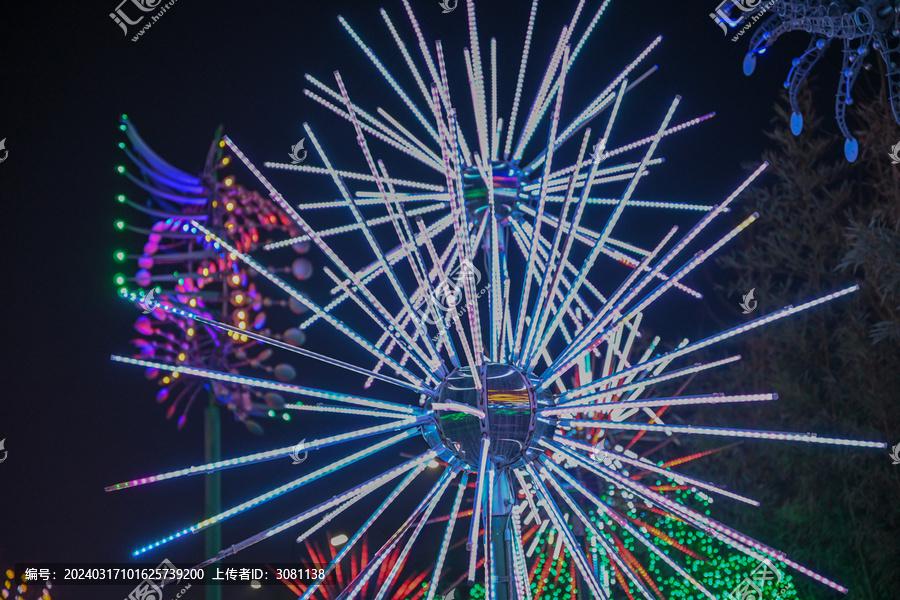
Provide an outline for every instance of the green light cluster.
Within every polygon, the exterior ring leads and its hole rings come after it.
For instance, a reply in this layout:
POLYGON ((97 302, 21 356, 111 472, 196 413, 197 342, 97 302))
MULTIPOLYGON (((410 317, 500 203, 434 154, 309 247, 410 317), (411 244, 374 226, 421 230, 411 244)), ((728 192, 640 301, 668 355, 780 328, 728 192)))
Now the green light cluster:
MULTIPOLYGON (((627 505, 626 515, 647 523, 705 559, 699 560, 691 557, 654 536, 643 527, 639 528, 665 555, 669 556, 708 589, 715 597, 726 598, 761 564, 755 559, 742 554, 719 541, 674 518, 660 516, 650 511, 640 510, 638 504, 625 504, 634 498, 610 490, 602 499, 607 502, 627 505)), ((628 550, 636 556, 665 597, 674 600, 695 600, 698 596, 697 590, 642 544, 625 532, 604 514, 599 518, 592 513, 591 518, 604 531, 616 532, 628 550)), ((786 565, 772 558, 772 563, 783 577, 780 581, 774 580, 766 583, 759 600, 793 600, 797 598, 792 576, 786 573, 786 565)), ((668 496, 675 501, 709 516, 712 498, 701 492, 677 489, 668 496)), ((608 569, 610 582, 615 579, 608 561, 601 560, 600 569, 608 569)), ((631 586, 629 590, 636 598, 640 593, 631 586)), ((612 585, 611 590, 620 586, 617 582, 612 585)))
MULTIPOLYGON (((701 583, 717 598, 726 598, 762 563, 736 551, 723 543, 674 518, 661 516, 642 507, 633 494, 610 488, 600 498, 615 507, 619 513, 645 522, 705 559, 695 559, 659 539, 643 527, 633 524, 665 554, 670 557, 701 583)), ((696 600, 700 595, 694 586, 673 571, 671 567, 604 513, 599 515, 593 510, 584 510, 612 546, 611 533, 637 558, 664 597, 670 600, 696 600)), ((574 596, 569 554, 565 548, 561 549, 562 561, 553 559, 558 533, 548 527, 528 563, 529 572, 534 573, 530 588, 534 600, 565 600, 574 596)), ((596 552, 591 552, 593 535, 587 533, 587 554, 599 581, 614 600, 623 600, 627 598, 615 576, 612 565, 598 542, 596 552)), ((794 600, 798 599, 792 576, 786 572, 786 565, 772 558, 772 565, 783 575, 780 581, 775 578, 764 585, 759 600, 794 600)), ((708 515, 712 498, 700 491, 676 490, 667 494, 672 500, 708 515)), ((485 599, 484 585, 476 584, 468 594, 474 600, 485 599)), ((635 598, 643 597, 626 577, 630 594, 635 598)), ((526 550, 534 540, 527 540, 525 546, 526 550)), ((417 594, 409 592, 407 600, 417 594)))

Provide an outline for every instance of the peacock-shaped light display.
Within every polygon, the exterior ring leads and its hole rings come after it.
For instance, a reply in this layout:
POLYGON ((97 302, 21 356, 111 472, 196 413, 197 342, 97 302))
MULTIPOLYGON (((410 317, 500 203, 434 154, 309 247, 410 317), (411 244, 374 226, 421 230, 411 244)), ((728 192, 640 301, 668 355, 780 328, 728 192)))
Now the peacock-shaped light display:
MULTIPOLYGON (((779 0, 771 10, 771 14, 754 32, 743 65, 745 74, 749 76, 754 71, 758 55, 763 54, 781 35, 793 31, 804 31, 810 34, 810 44, 801 56, 793 60, 791 69, 784 85, 788 90, 792 108, 791 131, 798 136, 804 124, 798 101, 798 91, 801 84, 832 42, 840 40, 843 45, 843 60, 835 100, 836 121, 845 140, 845 155, 848 161, 855 161, 858 155, 858 142, 850 131, 846 121, 847 107, 853 103, 852 91, 856 80, 871 54, 879 53, 885 65, 888 93, 895 120, 900 124, 900 4, 894 0, 809 0, 799 1, 779 0)), ((749 17, 763 9, 768 3, 754 2, 751 8, 742 8, 732 3, 721 16, 733 27, 745 22, 749 17)))
MULTIPOLYGON (((279 381, 291 381, 297 374, 290 364, 268 365, 272 352, 238 332, 224 332, 152 307, 155 301, 174 301, 241 329, 253 329, 273 336, 267 314, 281 303, 300 315, 307 309, 294 301, 273 301, 258 290, 253 272, 203 239, 190 224, 191 220, 215 224, 230 243, 245 251, 253 250, 275 232, 300 232, 284 213, 267 198, 238 184, 234 176, 224 174, 232 159, 223 155, 218 137, 212 142, 203 172, 195 176, 173 167, 148 146, 126 114, 122 116, 120 127, 129 141, 118 144, 134 167, 118 166, 117 171, 148 195, 145 203, 134 201, 121 193, 116 200, 142 215, 148 223, 141 223, 139 217, 116 221, 116 228, 140 234, 145 240, 141 253, 115 252, 115 260, 134 269, 134 275, 116 274, 116 281, 121 295, 141 298, 143 313, 134 324, 140 336, 133 340, 138 357, 160 359, 189 366, 211 368, 229 372, 252 368, 274 375, 279 381)), ((181 430, 196 399, 208 394, 217 399, 253 432, 262 433, 261 427, 251 416, 290 417, 281 411, 283 400, 277 393, 260 394, 246 388, 222 382, 147 369, 147 376, 160 384, 156 402, 169 403, 167 418, 181 412, 176 424, 181 430)), ((291 271, 298 280, 307 280, 312 272, 312 262, 300 256, 292 262, 291 271)), ((303 344, 306 336, 295 327, 275 336, 291 344, 303 344)), ((305 254, 310 244, 294 244, 294 251, 305 254)))
MULTIPOLYGON (((400 570, 416 557, 434 558, 422 597, 434 600, 465 579, 492 599, 547 597, 549 573, 579 580, 582 592, 597 598, 657 598, 677 580, 682 597, 719 598, 747 564, 798 571, 840 591, 845 588, 711 517, 713 498, 758 506, 758 501, 676 469, 704 452, 682 453, 680 460, 650 458, 668 439, 703 437, 879 448, 886 444, 793 433, 690 425, 690 412, 727 403, 776 401, 776 393, 682 395, 683 383, 699 373, 740 360, 740 355, 704 363, 689 360, 698 351, 854 292, 854 286, 741 323, 707 338, 670 345, 640 333, 645 312, 673 320, 688 317, 662 312, 658 300, 668 292, 700 296, 684 279, 757 217, 756 213, 738 221, 716 242, 706 239, 713 221, 729 220, 736 198, 765 170, 765 163, 715 206, 646 200, 635 195, 639 182, 662 162, 657 153, 662 139, 711 115, 673 124, 677 96, 646 138, 624 143, 617 139, 617 117, 625 97, 648 72, 631 79, 639 64, 661 39, 657 38, 581 111, 565 118, 567 81, 577 76, 577 59, 609 3, 603 1, 586 23, 583 0, 560 32, 529 108, 523 104, 523 89, 538 2, 531 6, 515 91, 503 98, 497 86, 497 46, 491 39, 488 61, 483 60, 473 0, 466 2, 469 44, 461 53, 469 85, 451 85, 443 43, 428 44, 407 0, 402 0, 408 22, 405 34, 384 10, 382 17, 418 91, 416 101, 345 19, 340 22, 413 116, 405 125, 384 110, 369 111, 357 104, 339 72, 331 86, 310 75, 308 95, 348 120, 357 144, 328 137, 339 148, 333 153, 305 123, 313 164, 273 166, 331 178, 338 197, 292 206, 229 137, 222 140, 303 234, 270 244, 253 256, 230 243, 217 228, 196 220, 190 224, 221 252, 246 266, 310 312, 300 329, 316 327, 369 359, 351 360, 352 352, 319 352, 221 322, 177 302, 160 299, 156 309, 291 352, 305 364, 325 363, 348 373, 324 390, 162 361, 114 356, 116 361, 304 398, 284 408, 369 421, 363 426, 315 434, 305 429, 303 443, 131 480, 106 488, 110 491, 285 459, 299 451, 317 452, 325 464, 220 513, 142 546, 134 555, 150 552, 314 483, 331 482, 327 498, 302 497, 304 510, 228 547, 201 563, 204 567, 290 530, 300 529, 297 542, 305 542, 330 523, 367 510, 363 524, 332 557, 326 571, 334 571, 362 539, 388 527, 392 532, 337 597, 384 599, 404 588, 400 570), (261 263, 269 249, 310 240, 333 265, 322 269, 335 281, 330 302, 315 302, 261 263), (648 248, 622 238, 630 229, 653 230, 648 211, 703 215, 684 236, 663 229, 648 248), (349 484, 341 471, 376 454, 398 456, 401 445, 412 457, 349 484), (427 167, 431 175, 404 177, 409 159, 427 167), (365 171, 339 168, 352 154, 366 163, 365 171), (458 117, 460 102, 471 105, 472 119, 458 117), (509 103, 509 119, 499 116, 501 99, 509 103), (405 506, 401 521, 384 517, 405 506), (572 568, 556 564, 564 552, 572 568), (597 121, 599 136, 587 126, 597 121)), ((320 585, 312 583, 300 595, 310 600, 320 585)))

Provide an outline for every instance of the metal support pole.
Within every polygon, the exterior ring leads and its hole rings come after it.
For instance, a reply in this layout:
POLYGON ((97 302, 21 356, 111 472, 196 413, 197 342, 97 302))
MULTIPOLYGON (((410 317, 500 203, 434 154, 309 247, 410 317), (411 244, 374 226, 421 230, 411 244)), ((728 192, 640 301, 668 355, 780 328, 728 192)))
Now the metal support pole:
POLYGON ((494 583, 495 596, 496 600, 516 600, 512 546, 513 534, 511 528, 513 524, 511 513, 514 503, 513 489, 511 484, 509 472, 505 470, 497 473, 494 484, 494 498, 490 529, 493 551, 494 569, 497 579, 494 583))
MULTIPOLYGON (((220 410, 212 389, 210 389, 209 402, 205 410, 205 426, 204 430, 205 458, 207 463, 217 462, 221 460, 221 435, 220 410)), ((222 150, 219 142, 222 138, 223 126, 219 125, 207 158, 207 163, 204 170, 209 184, 212 188, 209 208, 213 225, 221 225, 220 219, 216 216, 217 211, 212 206, 218 197, 216 168, 222 157, 222 150)), ((221 513, 221 473, 216 471, 207 475, 205 481, 205 508, 206 518, 210 518, 221 513)), ((209 557, 216 556, 221 549, 221 524, 215 524, 205 530, 205 555, 209 557)), ((221 600, 221 588, 217 583, 204 586, 206 600, 221 600)), ((224 321, 228 309, 228 291, 227 284, 223 278, 222 315, 224 321)), ((212 573, 207 572, 207 580, 213 580, 212 573)), ((216 568, 211 566, 209 570, 216 568)))
MULTIPOLYGON (((205 410, 205 459, 207 463, 221 461, 221 444, 220 409, 216 403, 214 395, 210 391, 210 401, 205 410)), ((207 519, 221 513, 221 473, 217 471, 206 475, 205 482, 205 512, 207 519)), ((215 556, 221 549, 221 529, 218 523, 205 530, 205 553, 207 557, 215 556)), ((221 586, 209 584, 204 587, 206 600, 221 600, 221 586)), ((212 574, 207 572, 207 580, 212 580, 212 574)), ((215 569, 211 565, 208 569, 215 569)))
MULTIPOLYGON (((591 555, 587 546, 586 532, 583 524, 580 519, 575 519, 572 527, 574 536, 581 548, 585 549, 586 554, 591 555)), ((575 569, 575 581, 572 581, 576 591, 576 600, 586 600, 587 584, 579 569, 575 569)))

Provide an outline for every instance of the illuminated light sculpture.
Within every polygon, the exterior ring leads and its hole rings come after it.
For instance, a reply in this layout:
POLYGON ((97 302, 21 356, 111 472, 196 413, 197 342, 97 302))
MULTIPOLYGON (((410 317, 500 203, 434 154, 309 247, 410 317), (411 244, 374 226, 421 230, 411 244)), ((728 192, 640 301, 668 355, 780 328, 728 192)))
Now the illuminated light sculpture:
POLYGON ((31 581, 23 574, 17 578, 15 572, 11 569, 7 569, 2 571, 4 575, 2 587, 0 587, 0 600, 52 600, 51 591, 53 587, 52 581, 43 581, 41 580, 31 581))
MULTIPOLYGON (((371 553, 367 538, 363 537, 357 548, 347 556, 344 565, 336 564, 327 584, 319 586, 312 598, 316 600, 335 600, 367 564, 371 553)), ((387 600, 420 600, 426 592, 423 582, 429 575, 430 571, 422 571, 408 577, 405 583, 398 588, 393 595, 389 596, 387 600)), ((303 541, 311 564, 326 565, 336 558, 338 551, 333 544, 328 544, 328 550, 323 550, 318 544, 312 543, 308 539, 303 541)), ((383 585, 388 572, 387 567, 394 564, 399 558, 400 548, 395 548, 391 555, 383 563, 376 577, 363 587, 361 593, 364 598, 369 588, 376 590, 383 585)), ((300 598, 308 588, 310 583, 299 580, 282 579, 283 583, 300 598)))
MULTIPOLYGON (((747 597, 747 592, 755 591, 755 597, 788 600, 797 598, 792 576, 786 572, 785 565, 773 560, 765 564, 745 555, 729 551, 727 546, 676 518, 653 511, 616 492, 613 485, 597 494, 631 524, 647 531, 649 539, 662 550, 692 560, 692 573, 705 587, 724 600, 739 600, 747 597)), ((523 527, 522 539, 525 555, 530 563, 531 598, 576 598, 580 583, 568 550, 563 544, 563 540, 546 521, 540 524, 532 520, 523 527)), ((583 509, 593 526, 605 532, 614 551, 606 552, 587 535, 585 549, 606 597, 617 597, 616 589, 628 589, 627 578, 620 565, 639 565, 640 545, 603 512, 599 514, 590 507, 583 509)), ((651 554, 643 565, 642 579, 657 597, 687 600, 695 598, 696 588, 677 575, 667 575, 668 567, 658 556, 651 554)), ((682 503, 690 503, 707 510, 713 502, 709 495, 676 487, 670 493, 682 503)), ((479 600, 485 597, 483 585, 478 584, 470 596, 479 600)))
MULTIPOLYGON (((847 127, 846 116, 847 106, 853 103, 852 92, 855 82, 871 51, 879 53, 885 65, 888 82, 888 94, 895 120, 900 124, 900 6, 890 0, 864 0, 857 2, 822 0, 809 0, 797 2, 783 0, 776 3, 769 16, 755 31, 743 64, 745 75, 751 75, 755 68, 757 56, 763 54, 781 35, 793 31, 805 31, 811 35, 809 46, 799 58, 795 58, 784 86, 788 89, 792 108, 791 131, 798 136, 804 125, 798 99, 799 87, 813 67, 834 40, 843 41, 843 60, 835 103, 836 121, 845 140, 844 152, 848 161, 854 162, 858 155, 858 142, 847 127)), ((733 21, 732 27, 738 26, 767 5, 761 2, 755 8, 743 13, 733 21)), ((736 12, 732 6, 730 12, 736 12)))
MULTIPOLYGON (((445 467, 426 493, 415 498, 415 508, 338 596, 351 600, 383 569, 387 574, 372 598, 387 598, 414 546, 437 556, 424 599, 438 598, 461 574, 449 572, 449 550, 464 542, 463 579, 483 585, 487 599, 531 598, 534 575, 522 527, 551 529, 587 588, 597 599, 625 595, 653 600, 658 581, 676 577, 698 597, 717 598, 695 573, 692 554, 669 552, 678 540, 634 521, 622 505, 671 518, 750 559, 789 566, 839 591, 845 588, 693 508, 676 492, 696 488, 754 505, 756 501, 675 471, 678 462, 655 464, 619 444, 617 431, 637 430, 634 443, 647 444, 651 436, 704 435, 883 448, 886 444, 790 433, 669 425, 660 418, 665 408, 776 400, 776 394, 648 395, 655 387, 739 360, 739 355, 708 363, 684 363, 692 353, 856 291, 855 286, 754 319, 693 343, 685 340, 666 353, 639 335, 641 319, 671 289, 699 295, 682 283, 685 277, 758 217, 752 214, 715 242, 686 259, 680 256, 765 168, 763 164, 718 206, 700 208, 702 219, 676 242, 674 227, 649 250, 613 237, 616 224, 645 207, 699 208, 632 200, 638 183, 659 160, 655 155, 661 139, 678 128, 670 126, 679 98, 674 100, 652 136, 608 151, 615 121, 636 61, 563 130, 559 127, 567 76, 586 39, 608 4, 602 3, 574 48, 571 42, 584 2, 563 30, 519 136, 513 133, 537 4, 533 5, 502 161, 496 84, 488 95, 472 0, 467 1, 470 47, 464 50, 477 135, 466 138, 451 101, 442 45, 433 55, 406 0, 404 4, 430 79, 427 86, 388 14, 381 11, 424 98, 423 112, 342 18, 341 22, 400 96, 431 141, 427 144, 380 110, 387 124, 354 104, 341 76, 335 73, 336 89, 314 83, 337 103, 321 102, 350 121, 369 173, 338 170, 308 124, 303 127, 322 166, 294 165, 293 170, 331 176, 340 198, 293 208, 229 137, 223 141, 304 234, 282 244, 311 241, 334 263, 335 298, 324 307, 297 291, 276 273, 199 221, 190 223, 211 242, 311 311, 302 329, 320 321, 377 362, 374 368, 287 344, 258 332, 244 332, 183 305, 162 301, 157 309, 223 331, 239 332, 312 361, 320 361, 390 387, 390 394, 325 390, 152 360, 113 357, 121 362, 323 400, 330 413, 368 417, 367 426, 305 438, 301 451, 330 448, 326 465, 135 551, 136 556, 217 524, 413 438, 424 437, 418 455, 354 484, 258 534, 234 543, 201 563, 206 566, 302 524, 297 542, 304 542, 346 511, 381 499, 357 532, 336 552, 326 571, 331 572, 394 503, 435 460, 445 467), (434 169, 432 182, 396 178, 369 148, 374 138, 434 169), (605 108, 610 108, 602 137, 594 144, 586 128, 574 161, 561 169, 554 158, 563 143, 605 108), (323 229, 310 224, 319 209, 339 209, 353 216, 349 224, 323 229), (527 145, 545 115, 550 117, 547 146, 522 167, 527 145), (449 508, 443 534, 421 536, 440 505, 449 508), (600 168, 609 157, 635 149, 641 153, 631 162, 600 168), (620 182, 625 189, 592 198, 594 184, 620 182), (670 482, 651 485, 632 473, 645 468, 670 482), (622 591, 613 591, 598 565, 606 559, 622 591), (343 251, 330 237, 354 235, 351 251, 343 251), (562 378, 578 373, 578 385, 566 389, 562 378), (367 445, 344 452, 341 445, 365 440, 367 445), (595 377, 585 361, 604 361, 595 377), (605 522, 596 525, 585 505, 605 522), (628 267, 623 279, 612 270, 628 267)), ((111 491, 290 457, 298 449, 291 445, 129 481, 106 488, 111 491)), ((491 43, 490 82, 496 81, 496 49, 491 43)), ((309 600, 319 587, 313 583, 300 597, 309 600)))
MULTIPOLYGON (((115 253, 118 263, 136 263, 133 277, 116 276, 121 295, 140 299, 144 314, 134 324, 141 336, 132 341, 138 347, 138 358, 153 358, 187 366, 212 368, 235 373, 246 366, 272 374, 282 381, 293 379, 294 368, 286 363, 272 367, 267 362, 273 353, 239 332, 223 332, 155 308, 155 303, 168 301, 194 308, 211 317, 229 322, 241 330, 252 329, 272 334, 266 327, 267 310, 278 303, 260 293, 247 268, 210 243, 189 224, 193 220, 214 224, 231 243, 245 251, 267 242, 259 236, 275 233, 294 234, 299 231, 279 208, 263 196, 236 183, 234 175, 220 176, 219 171, 227 167, 232 159, 222 154, 217 137, 211 146, 204 171, 195 177, 168 164, 143 141, 132 122, 123 114, 120 125, 130 143, 119 143, 135 168, 134 175, 123 165, 117 169, 150 196, 145 205, 119 195, 118 201, 153 219, 149 228, 118 221, 116 226, 148 236, 140 254, 115 253), (127 284, 134 282, 139 288, 131 291, 127 284)), ((194 400, 206 389, 252 431, 261 432, 261 427, 250 416, 283 416, 283 399, 276 393, 260 395, 247 388, 190 376, 166 375, 151 367, 147 374, 162 386, 156 398, 159 403, 171 401, 166 417, 171 418, 180 410, 177 428, 182 429, 194 400)), ((290 267, 297 280, 307 279, 313 271, 309 259, 299 256, 290 267)), ((278 338, 301 345, 306 335, 291 328, 278 338)), ((289 307, 300 315, 306 310, 293 301, 289 307)), ((308 250, 308 244, 297 244, 294 249, 301 254, 308 250)))

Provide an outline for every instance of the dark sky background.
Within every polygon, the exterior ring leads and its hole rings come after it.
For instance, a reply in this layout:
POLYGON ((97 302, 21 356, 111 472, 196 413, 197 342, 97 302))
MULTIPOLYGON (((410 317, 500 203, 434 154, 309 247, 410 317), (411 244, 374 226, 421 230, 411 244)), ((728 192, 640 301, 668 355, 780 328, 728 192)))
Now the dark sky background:
MULTIPOLYGON (((202 516, 203 482, 186 480, 117 493, 104 493, 104 485, 202 462, 202 414, 195 410, 181 433, 152 400, 157 386, 145 379, 141 369, 109 362, 111 353, 128 353, 137 310, 115 296, 113 252, 120 248, 135 250, 143 241, 113 229, 114 219, 133 217, 115 201, 115 195, 137 191, 113 169, 125 159, 116 144, 125 139, 117 127, 120 113, 127 113, 151 147, 177 167, 196 174, 218 124, 257 162, 287 160, 287 149, 302 136, 302 122, 309 121, 332 151, 353 141, 351 128, 303 95, 305 72, 333 84, 332 71, 339 68, 354 97, 368 107, 383 104, 406 123, 411 119, 337 21, 345 16, 409 89, 415 88, 377 10, 384 5, 410 46, 414 37, 400 2, 180 0, 135 43, 108 18, 117 0, 85 3, 5 3, 0 24, 0 134, 10 155, 0 166, 3 219, 4 376, 0 400, 0 439, 5 438, 8 457, 0 466, 0 565, 22 561, 127 562, 134 549, 202 516)), ((743 179, 742 161, 759 161, 774 102, 794 56, 806 44, 805 36, 789 36, 761 59, 754 77, 744 77, 740 66, 748 41, 730 42, 709 17, 715 2, 614 1, 584 50, 567 86, 568 114, 580 108, 659 33, 665 40, 645 62, 661 69, 627 97, 622 117, 623 131, 643 136, 654 132, 674 94, 684 97, 674 123, 716 110, 717 118, 666 141, 659 152, 668 160, 639 187, 641 197, 719 202, 743 179)), ((478 2, 482 54, 487 62, 489 37, 498 36, 503 115, 508 115, 518 64, 530 2, 478 2)), ((464 7, 443 15, 436 0, 411 0, 428 40, 442 39, 451 69, 451 87, 459 88, 462 45, 468 42, 464 7)), ((546 2, 540 7, 524 97, 531 98, 561 25, 570 18, 575 2, 546 2)), ((223 453, 226 457, 292 443, 305 435, 302 419, 269 425, 266 437, 256 438, 226 416, 223 425, 223 453)), ((283 464, 225 473, 225 505, 281 483, 293 471, 283 464)), ((235 542, 309 505, 302 494, 224 528, 225 543, 235 542)), ((274 171, 270 176, 290 201, 330 198, 309 177, 274 171)), ((277 561, 297 558, 292 535, 286 535, 256 547, 246 560, 277 561)), ((147 556, 154 563, 166 557, 185 564, 203 560, 200 537, 147 556)), ((61 589, 53 596, 64 599, 123 597, 131 588, 61 589)), ((343 342, 322 326, 310 332, 313 348, 341 352, 343 342)), ((225 599, 293 597, 281 590, 228 589, 225 599)), ((829 107, 833 55, 816 70, 824 75, 820 102, 829 107)), ((304 288, 317 296, 328 282, 320 269, 304 288)), ((328 386, 323 375, 300 368, 301 380, 328 386)), ((256 187, 248 171, 235 170, 241 184, 256 187)), ((598 3, 590 1, 578 28, 579 34, 598 3)), ((326 262, 322 254, 312 254, 317 267, 326 262)), ((469 102, 456 91, 456 104, 469 102)))

